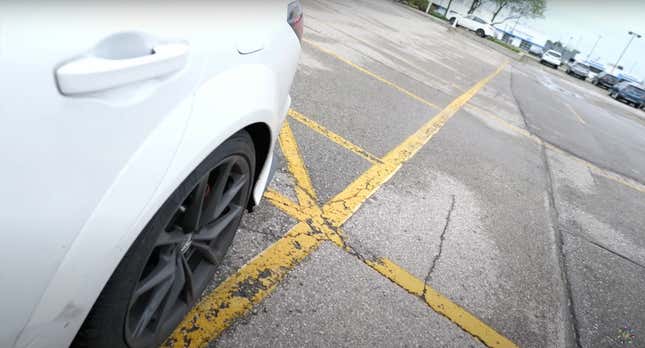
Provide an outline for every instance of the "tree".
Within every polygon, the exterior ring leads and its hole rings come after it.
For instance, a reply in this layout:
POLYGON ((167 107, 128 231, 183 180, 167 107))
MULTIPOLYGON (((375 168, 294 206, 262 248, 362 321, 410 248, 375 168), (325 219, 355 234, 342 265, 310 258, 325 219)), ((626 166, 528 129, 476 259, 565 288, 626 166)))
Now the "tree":
POLYGON ((512 19, 517 19, 525 17, 533 18, 542 17, 546 8, 546 0, 492 0, 495 6, 491 20, 492 24, 499 24, 512 19), (506 9, 509 15, 501 21, 495 22, 495 20, 501 12, 506 9))
POLYGON ((446 10, 444 16, 448 17, 448 13, 450 9, 451 5, 453 1, 454 0, 449 0, 448 4, 446 8, 446 10))
POLYGON ((482 4, 484 0, 473 0, 470 7, 468 11, 468 14, 471 14, 475 12, 482 4))

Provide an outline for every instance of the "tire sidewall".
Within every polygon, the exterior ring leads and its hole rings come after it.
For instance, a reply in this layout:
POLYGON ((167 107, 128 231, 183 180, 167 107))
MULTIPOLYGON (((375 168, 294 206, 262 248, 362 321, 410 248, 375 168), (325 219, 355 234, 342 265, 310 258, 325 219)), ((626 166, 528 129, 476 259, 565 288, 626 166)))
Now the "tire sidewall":
MULTIPOLYGON (((119 264, 101 293, 77 336, 84 334, 83 330, 91 330, 94 335, 84 342, 75 339, 72 346, 111 347, 129 347, 125 340, 124 327, 131 296, 138 281, 145 265, 153 251, 155 242, 177 208, 189 195, 202 177, 226 158, 232 155, 241 155, 247 160, 250 170, 251 182, 245 194, 245 203, 249 199, 254 185, 255 163, 255 151, 251 137, 244 130, 233 135, 215 150, 208 155, 189 175, 162 205, 145 227, 131 246, 119 264)), ((158 338, 157 347, 167 337, 158 338)), ((236 223, 236 230, 239 226, 241 216, 236 223)))

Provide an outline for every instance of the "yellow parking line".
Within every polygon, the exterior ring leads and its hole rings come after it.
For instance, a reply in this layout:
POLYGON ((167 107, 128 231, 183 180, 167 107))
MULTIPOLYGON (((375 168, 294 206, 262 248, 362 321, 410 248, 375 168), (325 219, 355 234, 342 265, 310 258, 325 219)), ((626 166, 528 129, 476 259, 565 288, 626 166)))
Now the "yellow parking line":
POLYGON ((222 283, 212 292, 203 298, 188 314, 165 343, 164 347, 203 347, 211 340, 219 336, 234 320, 248 312, 253 306, 270 294, 290 270, 321 244, 322 240, 311 234, 311 229, 304 223, 298 223, 283 237, 270 246, 222 283))
POLYGON ((432 108, 437 109, 441 109, 440 107, 396 84, 384 78, 377 74, 372 72, 367 69, 360 66, 338 55, 333 52, 321 47, 314 43, 306 39, 303 39, 303 43, 304 42, 320 51, 329 55, 345 63, 371 77, 387 85, 432 108))
POLYGON ((579 122, 586 125, 587 124, 583 118, 581 117, 571 105, 565 102, 565 104, 567 107, 571 112, 577 118, 578 122, 579 122))
POLYGON ((597 175, 601 176, 639 192, 645 193, 645 185, 614 172, 602 168, 571 153, 567 152, 552 144, 543 140, 524 129, 516 126, 499 117, 472 104, 469 104, 469 106, 481 111, 483 115, 497 122, 501 125, 516 133, 529 139, 539 145, 543 145, 547 148, 570 158, 586 166, 592 172, 597 175))
POLYGON ((300 204, 306 207, 311 207, 318 206, 318 202, 317 195, 305 166, 304 161, 297 145, 296 141, 289 124, 288 120, 285 120, 279 136, 279 142, 283 153, 287 159, 287 165, 295 180, 296 188, 295 186, 296 195, 300 204))
POLYGON ((335 143, 345 148, 362 157, 372 163, 381 163, 382 161, 378 158, 362 148, 352 143, 336 133, 328 129, 298 112, 292 109, 290 109, 288 113, 289 116, 307 126, 313 130, 326 137, 335 143))
POLYGON ((305 209, 303 211, 302 207, 283 195, 270 188, 264 193, 264 198, 268 200, 272 204, 284 212, 288 215, 296 219, 296 220, 305 222, 311 216, 310 212, 305 209))
MULTIPOLYGON (((317 199, 303 160, 287 121, 280 134, 280 143, 288 163, 288 167, 295 179, 299 208, 294 202, 273 191, 268 191, 267 198, 288 214, 301 221, 284 236, 249 262, 203 299, 187 316, 164 345, 176 347, 192 347, 203 346, 216 337, 237 318, 248 312, 250 308, 271 293, 288 272, 311 252, 316 249, 323 240, 327 239, 347 250, 339 228, 376 190, 393 176, 405 161, 409 159, 476 93, 502 70, 506 62, 494 72, 452 102, 448 106, 400 145, 390 152, 382 163, 375 164, 340 193, 321 208, 317 205, 317 199)), ((490 347, 514 345, 487 325, 424 284, 424 297, 427 304, 433 309, 446 317, 490 347)), ((397 284, 407 289, 412 289, 422 282, 402 270, 395 271, 395 264, 383 261, 365 261, 368 265, 393 280, 397 284), (388 265, 388 273, 382 265, 388 265)))
POLYGON ((397 171, 403 162, 407 161, 411 157, 436 134, 457 111, 493 78, 503 70, 507 63, 503 63, 496 71, 477 83, 466 92, 453 101, 402 143, 388 153, 383 159, 383 164, 374 165, 359 177, 327 204, 323 208, 323 216, 330 220, 336 225, 340 225, 359 208, 361 204, 397 171))
POLYGON ((412 294, 421 297, 433 310, 449 319, 464 330, 482 342, 489 347, 517 347, 513 342, 503 336, 487 325, 482 323, 479 319, 438 292, 427 285, 424 281, 417 278, 388 259, 365 260, 369 266, 389 279, 393 282, 412 294))
POLYGON ((296 183, 295 189, 299 205, 271 189, 266 192, 265 197, 274 205, 296 219, 302 221, 294 226, 288 233, 246 264, 236 273, 227 279, 212 292, 203 298, 187 315, 164 344, 167 347, 200 347, 217 337, 237 318, 248 312, 254 304, 268 296, 290 270, 299 263, 324 240, 330 240, 331 233, 328 229, 322 230, 312 230, 311 225, 323 225, 316 193, 311 181, 296 141, 288 122, 285 121, 279 137, 279 142, 287 161, 287 166, 296 183))
MULTIPOLYGON (((331 229, 331 233, 340 235, 332 241, 345 250, 349 249, 341 235, 340 226, 355 213, 364 202, 395 174, 404 162, 408 160, 423 146, 429 141, 448 120, 484 86, 504 69, 506 63, 499 67, 496 71, 476 84, 464 94, 453 101, 443 110, 402 143, 384 157, 384 163, 374 165, 322 207, 323 219, 329 223, 322 225, 315 223, 311 225, 312 229, 331 229)), ((469 333, 479 339, 489 347, 514 347, 514 344, 468 312, 428 286, 423 281, 416 278, 389 261, 385 260, 375 261, 365 260, 365 263, 397 284, 412 293, 423 297, 427 304, 434 310, 443 315, 469 333), (421 292, 417 291, 420 287, 421 292)))

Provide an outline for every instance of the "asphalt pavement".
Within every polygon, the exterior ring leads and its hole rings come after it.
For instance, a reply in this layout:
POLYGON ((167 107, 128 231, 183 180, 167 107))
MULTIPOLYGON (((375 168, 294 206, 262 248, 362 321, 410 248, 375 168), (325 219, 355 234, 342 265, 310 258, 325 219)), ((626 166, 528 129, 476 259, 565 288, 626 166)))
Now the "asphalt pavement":
POLYGON ((279 346, 570 347, 645 347, 645 123, 642 112, 617 103, 595 87, 486 45, 472 33, 453 30, 394 1, 322 1, 305 1, 305 37, 300 65, 292 90, 292 109, 280 137, 278 170, 263 203, 245 217, 233 245, 207 293, 165 345, 179 347, 279 346))

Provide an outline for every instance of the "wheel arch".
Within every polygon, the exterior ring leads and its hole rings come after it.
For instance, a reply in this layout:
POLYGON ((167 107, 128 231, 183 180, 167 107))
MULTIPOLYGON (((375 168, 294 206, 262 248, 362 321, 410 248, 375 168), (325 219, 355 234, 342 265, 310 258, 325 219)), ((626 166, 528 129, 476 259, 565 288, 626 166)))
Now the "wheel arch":
MULTIPOLYGON (((256 122, 245 127, 244 130, 248 132, 252 139, 255 151, 256 167, 258 169, 254 174, 254 188, 258 180, 262 170, 268 159, 272 141, 272 135, 270 126, 263 122, 256 122)), ((256 199, 253 196, 249 203, 248 208, 250 209, 257 205, 256 199)))
POLYGON ((147 139, 138 152, 134 154, 69 247, 61 263, 16 342, 17 346, 32 344, 45 347, 48 342, 71 342, 107 281, 133 242, 153 215, 182 181, 203 159, 232 135, 241 130, 247 130, 252 138, 260 160, 256 166, 256 182, 252 197, 258 201, 269 177, 268 167, 278 131, 290 104, 287 87, 281 85, 273 70, 258 63, 239 66, 217 75, 204 82, 194 94, 192 100, 192 112, 181 123, 168 124, 165 128, 177 137, 178 147, 162 151, 154 144, 169 141, 163 132, 147 139), (172 156, 172 163, 160 169, 157 158, 161 154, 172 156))

